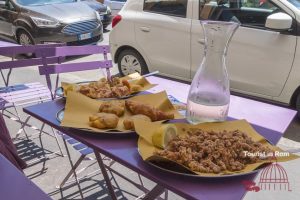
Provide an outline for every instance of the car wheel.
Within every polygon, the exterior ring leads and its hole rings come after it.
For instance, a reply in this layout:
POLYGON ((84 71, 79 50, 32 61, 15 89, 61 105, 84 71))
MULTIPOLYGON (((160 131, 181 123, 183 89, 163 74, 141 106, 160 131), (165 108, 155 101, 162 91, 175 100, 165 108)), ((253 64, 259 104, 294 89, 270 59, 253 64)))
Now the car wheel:
MULTIPOLYGON (((19 31, 18 35, 17 36, 18 43, 21 45, 27 46, 28 45, 34 45, 34 42, 31 36, 25 31, 19 31)), ((33 57, 35 55, 32 53, 29 53, 25 54, 21 54, 29 58, 33 57)))
POLYGON ((297 114, 298 119, 300 119, 300 93, 299 93, 296 100, 296 110, 298 111, 297 114))
POLYGON ((17 39, 18 39, 18 43, 22 45, 34 45, 34 42, 32 38, 28 33, 24 31, 20 31, 18 34, 17 39))
POLYGON ((141 75, 149 73, 149 71, 146 63, 142 56, 136 51, 131 49, 126 49, 121 52, 118 57, 118 68, 121 75, 124 76, 137 72, 141 74, 141 75))

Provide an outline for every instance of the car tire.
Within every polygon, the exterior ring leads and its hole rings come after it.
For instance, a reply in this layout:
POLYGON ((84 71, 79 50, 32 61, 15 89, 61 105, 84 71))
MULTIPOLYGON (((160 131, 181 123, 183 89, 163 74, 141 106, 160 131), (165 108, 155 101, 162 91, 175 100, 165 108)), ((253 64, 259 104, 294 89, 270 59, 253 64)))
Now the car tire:
POLYGON ((25 31, 22 30, 18 32, 17 37, 18 43, 21 45, 34 45, 34 41, 30 34, 25 31))
MULTIPOLYGON (((18 32, 17 36, 17 40, 20 45, 33 45, 35 44, 33 39, 32 38, 30 34, 29 34, 25 31, 22 30, 18 32)), ((34 57, 34 54, 32 53, 29 53, 25 54, 21 54, 29 58, 34 57)))
POLYGON ((300 92, 297 96, 296 101, 296 110, 298 111, 297 114, 298 119, 300 119, 300 92))
POLYGON ((132 49, 125 49, 119 54, 117 62, 118 64, 118 68, 121 75, 124 76, 137 72, 141 74, 142 75, 149 73, 148 67, 145 61, 141 55, 136 51, 132 49))

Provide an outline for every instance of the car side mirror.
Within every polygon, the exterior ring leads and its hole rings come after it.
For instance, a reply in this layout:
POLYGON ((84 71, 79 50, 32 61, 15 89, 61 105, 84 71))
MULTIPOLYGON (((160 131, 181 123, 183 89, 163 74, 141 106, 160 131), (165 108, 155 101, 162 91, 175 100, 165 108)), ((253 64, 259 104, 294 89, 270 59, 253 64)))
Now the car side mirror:
POLYGON ((275 13, 268 16, 265 25, 265 27, 273 30, 282 31, 290 29, 292 27, 292 23, 293 21, 292 17, 285 13, 279 12, 277 13, 275 13))
POLYGON ((0 0, 0 8, 6 8, 6 1, 0 0))

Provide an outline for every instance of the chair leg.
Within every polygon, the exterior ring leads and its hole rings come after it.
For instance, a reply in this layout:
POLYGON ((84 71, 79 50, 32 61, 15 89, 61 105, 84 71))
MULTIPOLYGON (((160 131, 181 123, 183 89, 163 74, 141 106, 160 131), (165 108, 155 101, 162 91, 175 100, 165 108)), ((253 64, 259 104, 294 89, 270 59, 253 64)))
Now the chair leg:
MULTIPOLYGON (((67 144, 64 138, 63 140, 66 150, 69 160, 71 167, 71 169, 74 169, 74 167, 70 154, 67 144)), ((73 171, 73 174, 77 184, 80 194, 81 198, 84 199, 84 198, 81 188, 80 184, 78 180, 76 172, 73 171)))
POLYGON ((77 161, 76 161, 74 165, 63 180, 57 187, 58 188, 62 188, 70 177, 72 176, 72 174, 76 173, 76 170, 77 168, 86 156, 85 155, 81 155, 77 161))
POLYGON ((138 177, 140 181, 141 186, 144 187, 144 184, 140 174, 138 172, 138 177))
POLYGON ((51 127, 53 133, 58 147, 60 152, 60 154, 63 158, 65 156, 62 151, 62 149, 59 141, 58 138, 56 131, 52 128, 54 127, 51 127))
POLYGON ((164 198, 166 200, 168 199, 168 191, 169 190, 165 189, 165 193, 164 198))
MULTIPOLYGON (((21 130, 25 130, 25 126, 26 126, 28 122, 31 117, 32 116, 28 116, 25 121, 21 124, 21 128, 18 130, 17 134, 14 139, 14 140, 18 139, 18 138, 20 135, 22 131, 21 130)), ((27 140, 29 140, 29 138, 26 132, 24 131, 25 135, 27 140)))
MULTIPOLYGON (((21 128, 18 130, 18 134, 20 134, 22 131, 23 130, 25 135, 28 141, 29 139, 26 129, 25 128, 25 127, 27 123, 22 122, 21 118, 18 111, 17 110, 16 106, 14 104, 13 107, 16 113, 16 115, 21 124, 21 128)), ((27 121, 28 123, 29 118, 27 121)), ((30 116, 29 117, 30 119, 30 116)))
POLYGON ((41 129, 39 133, 39 139, 42 151, 43 151, 44 156, 45 160, 47 158, 43 144, 42 137, 42 132, 44 128, 45 124, 44 122, 41 127, 41 129))

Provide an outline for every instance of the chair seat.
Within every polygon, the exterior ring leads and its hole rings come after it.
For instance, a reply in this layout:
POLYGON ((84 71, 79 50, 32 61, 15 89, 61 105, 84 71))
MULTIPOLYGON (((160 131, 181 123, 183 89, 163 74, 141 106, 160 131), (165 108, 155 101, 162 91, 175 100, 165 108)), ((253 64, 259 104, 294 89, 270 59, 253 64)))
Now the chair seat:
POLYGON ((84 155, 88 155, 93 153, 94 152, 93 149, 90 148, 84 144, 69 136, 60 132, 60 134, 66 142, 70 144, 73 148, 81 154, 84 155))
POLYGON ((16 85, 5 87, 1 87, 0 90, 0 99, 1 109, 5 108, 10 107, 13 105, 23 105, 31 103, 39 102, 42 100, 50 100, 51 98, 51 94, 47 86, 45 86, 42 84, 38 82, 33 82, 35 83, 29 83, 16 85))

